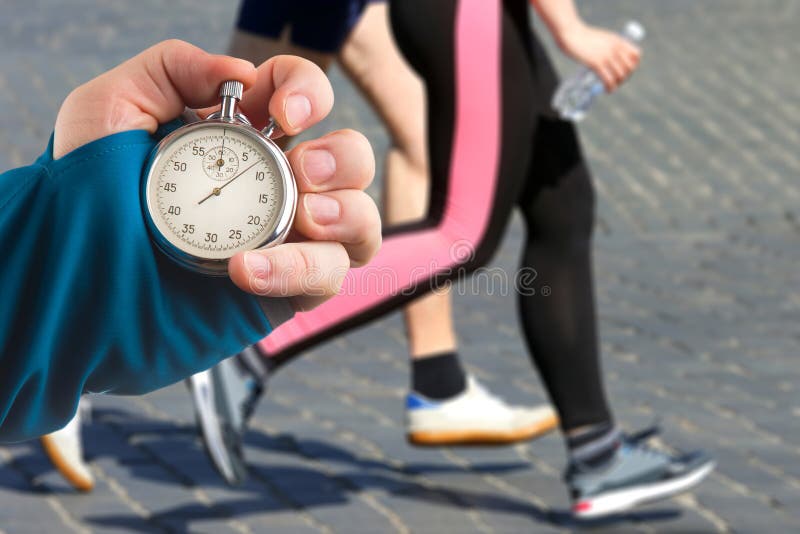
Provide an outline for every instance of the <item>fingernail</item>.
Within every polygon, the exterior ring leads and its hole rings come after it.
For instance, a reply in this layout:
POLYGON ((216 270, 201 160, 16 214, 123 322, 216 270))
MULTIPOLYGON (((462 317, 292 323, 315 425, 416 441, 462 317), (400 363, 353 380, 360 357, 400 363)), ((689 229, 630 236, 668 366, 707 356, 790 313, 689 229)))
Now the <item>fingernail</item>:
POLYGON ((335 159, 331 153, 325 150, 308 150, 302 154, 301 161, 301 165, 304 173, 310 182, 316 185, 321 184, 332 178, 336 170, 336 163, 335 159))
POLYGON ((239 63, 246 67, 250 69, 255 70, 256 68, 253 62, 240 58, 227 58, 229 59, 239 63))
POLYGON ((325 225, 334 223, 338 221, 340 217, 341 208, 339 202, 335 199, 325 195, 319 194, 306 194, 304 202, 306 210, 314 222, 321 225, 325 225))
POLYGON ((287 122, 291 128, 301 128, 311 115, 311 104, 309 99, 305 96, 301 94, 295 94, 288 97, 286 101, 284 110, 287 122))
POLYGON ((256 252, 246 252, 244 258, 244 262, 249 274, 253 277, 264 279, 269 275, 269 263, 266 257, 256 252))
POLYGON ((255 252, 246 252, 244 258, 244 263, 248 273, 248 284, 252 292, 256 294, 265 294, 269 288, 269 284, 267 280, 269 273, 269 261, 263 256, 255 252))

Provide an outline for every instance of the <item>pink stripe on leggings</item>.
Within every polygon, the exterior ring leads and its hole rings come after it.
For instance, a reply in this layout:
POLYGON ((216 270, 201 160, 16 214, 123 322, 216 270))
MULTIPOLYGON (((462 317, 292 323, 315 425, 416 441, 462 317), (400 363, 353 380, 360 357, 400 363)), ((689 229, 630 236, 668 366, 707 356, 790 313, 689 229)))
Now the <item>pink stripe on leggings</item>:
POLYGON ((269 354, 277 354, 348 319, 361 314, 418 282, 427 280, 434 274, 457 268, 464 260, 464 251, 474 251, 484 235, 491 215, 498 173, 501 120, 500 84, 501 68, 501 8, 499 0, 461 0, 458 6, 455 33, 456 109, 448 191, 444 213, 439 225, 432 229, 391 236, 385 240, 381 249, 369 265, 349 271, 340 294, 310 312, 299 313, 260 342, 260 347, 269 354))

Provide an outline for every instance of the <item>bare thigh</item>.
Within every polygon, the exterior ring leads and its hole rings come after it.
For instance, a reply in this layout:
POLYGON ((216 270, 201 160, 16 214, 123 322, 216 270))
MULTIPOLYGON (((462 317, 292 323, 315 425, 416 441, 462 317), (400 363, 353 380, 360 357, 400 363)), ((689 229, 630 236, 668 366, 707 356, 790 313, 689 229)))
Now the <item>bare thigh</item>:
POLYGON ((426 167, 425 119, 426 115, 424 87, 422 81, 408 65, 394 43, 388 21, 388 11, 385 3, 372 3, 367 8, 346 42, 339 56, 342 68, 370 102, 386 125, 396 147, 405 152, 415 166, 426 167))

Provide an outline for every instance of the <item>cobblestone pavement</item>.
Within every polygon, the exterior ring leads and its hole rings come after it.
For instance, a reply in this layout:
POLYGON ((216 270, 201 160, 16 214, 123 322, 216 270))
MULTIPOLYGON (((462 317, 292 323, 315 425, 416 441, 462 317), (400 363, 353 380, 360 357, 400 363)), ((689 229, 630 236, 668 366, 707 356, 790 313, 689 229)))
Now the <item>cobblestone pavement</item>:
MULTIPOLYGON (((692 494, 590 527, 599 532, 800 532, 800 369, 797 364, 800 314, 800 76, 797 69, 799 3, 793 0, 610 0, 581 3, 589 20, 619 27, 628 16, 640 19, 649 29, 643 68, 627 88, 600 103, 580 129, 596 175, 599 206, 597 275, 607 382, 619 421, 629 429, 662 416, 669 445, 712 448, 719 460, 719 470, 692 494)), ((0 447, 0 531, 5 532, 410 532, 564 532, 579 528, 566 515, 567 496, 559 479, 564 460, 561 441, 554 436, 514 448, 417 450, 402 439, 402 398, 408 381, 402 323, 395 315, 311 352, 277 375, 248 435, 246 451, 251 464, 250 482, 238 489, 225 488, 206 461, 195 434, 190 404, 183 386, 177 385, 140 398, 96 397, 93 423, 85 429, 86 449, 99 485, 90 497, 73 493, 52 469, 36 443, 0 447)), ((179 37, 222 52, 234 17, 228 3, 192 0, 122 2, 0 0, 0 169, 29 163, 44 147, 60 101, 72 87, 161 38, 179 37)), ((542 402, 543 390, 530 368, 516 324, 513 297, 483 294, 456 296, 457 326, 469 368, 494 391, 516 402, 542 402)), ((388 145, 384 132, 338 71, 333 72, 338 106, 324 128, 351 126, 367 132, 380 152, 388 145)), ((522 229, 517 219, 493 265, 514 269, 522 229)))

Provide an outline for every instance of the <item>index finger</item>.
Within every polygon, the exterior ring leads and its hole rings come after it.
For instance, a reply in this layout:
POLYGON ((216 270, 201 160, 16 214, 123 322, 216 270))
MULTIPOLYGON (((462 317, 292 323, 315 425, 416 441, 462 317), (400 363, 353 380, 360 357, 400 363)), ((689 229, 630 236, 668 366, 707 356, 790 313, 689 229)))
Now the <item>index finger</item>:
POLYGON ((58 157, 92 140, 125 130, 140 129, 155 132, 159 125, 178 117, 185 107, 209 106, 216 101, 220 85, 227 79, 238 79, 247 88, 253 86, 257 76, 256 68, 247 61, 228 57, 211 55, 201 49, 183 41, 169 40, 157 44, 109 71, 75 89, 64 102, 57 117, 54 140, 54 157, 58 157))
POLYGON ((289 135, 295 135, 312 126, 326 117, 332 108, 334 99, 333 90, 325 73, 311 61, 295 56, 283 55, 272 57, 257 68, 257 79, 255 85, 245 91, 240 108, 256 128, 263 128, 270 117, 275 119, 283 132, 289 135))

